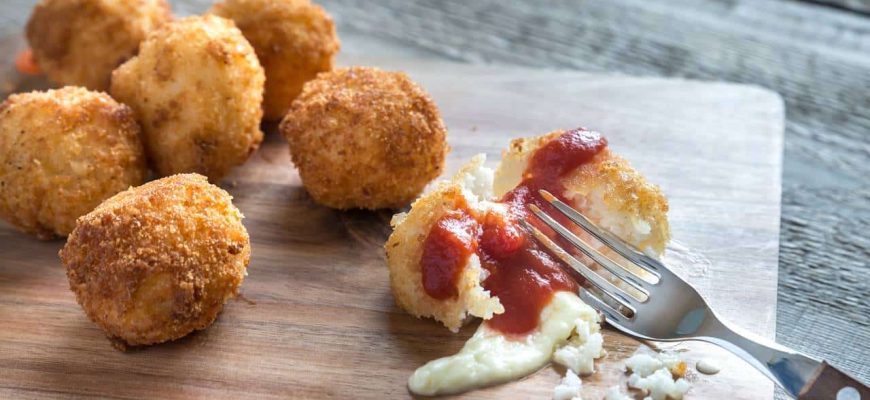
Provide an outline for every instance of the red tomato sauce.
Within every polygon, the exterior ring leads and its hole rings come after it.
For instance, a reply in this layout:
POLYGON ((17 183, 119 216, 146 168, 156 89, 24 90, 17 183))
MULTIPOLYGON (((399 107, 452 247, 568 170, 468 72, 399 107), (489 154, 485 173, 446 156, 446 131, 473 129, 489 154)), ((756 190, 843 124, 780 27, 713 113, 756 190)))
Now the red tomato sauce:
POLYGON ((526 335, 538 327, 541 312, 557 291, 578 291, 577 278, 569 274, 560 260, 553 256, 519 225, 519 221, 525 220, 542 227, 536 218, 529 216, 528 204, 534 204, 558 220, 561 215, 537 194, 540 189, 546 190, 560 198, 566 190, 561 182, 563 176, 589 161, 607 146, 607 141, 598 133, 579 128, 563 133, 537 150, 530 161, 519 185, 499 199, 509 210, 507 218, 494 212, 479 217, 465 207, 444 215, 434 224, 424 242, 421 263, 423 286, 428 295, 437 299, 449 299, 458 297, 457 283, 463 268, 471 254, 477 254, 489 275, 482 283, 483 287, 500 300, 506 311, 485 322, 490 327, 508 335, 526 335))
POLYGON ((423 267, 422 281, 424 289, 429 296, 441 300, 458 297, 457 282, 462 269, 470 255, 477 250, 477 238, 479 234, 479 227, 477 221, 464 211, 443 215, 431 229, 423 245, 423 255, 420 262, 423 267))

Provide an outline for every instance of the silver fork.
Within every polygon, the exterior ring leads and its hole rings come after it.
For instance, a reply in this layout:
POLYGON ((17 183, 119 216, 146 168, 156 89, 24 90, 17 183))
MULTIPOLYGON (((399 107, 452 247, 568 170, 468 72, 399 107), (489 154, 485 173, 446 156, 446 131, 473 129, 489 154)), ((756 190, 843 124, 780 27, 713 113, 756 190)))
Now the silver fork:
POLYGON ((598 227, 583 215, 542 189, 539 194, 557 210, 603 244, 646 273, 642 274, 625 267, 595 249, 553 218, 534 205, 529 206, 533 213, 567 242, 631 288, 615 284, 593 271, 531 224, 524 220, 525 225, 539 241, 591 283, 596 292, 582 287, 579 295, 585 302, 601 312, 611 326, 634 338, 657 341, 674 341, 697 340, 715 344, 737 355, 753 366, 796 399, 870 400, 870 388, 843 372, 826 363, 756 335, 738 330, 722 321, 693 287, 659 261, 644 254, 606 230, 598 227))

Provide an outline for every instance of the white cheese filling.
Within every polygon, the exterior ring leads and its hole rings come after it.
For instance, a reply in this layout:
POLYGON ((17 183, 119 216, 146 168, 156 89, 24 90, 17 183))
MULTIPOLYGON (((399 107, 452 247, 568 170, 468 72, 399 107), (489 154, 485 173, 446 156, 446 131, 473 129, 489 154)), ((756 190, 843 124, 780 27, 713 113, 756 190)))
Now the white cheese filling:
POLYGON ((556 349, 570 340, 569 346, 581 348, 564 357, 581 370, 591 370, 592 359, 601 355, 599 319, 597 313, 574 294, 567 292, 557 292, 549 305, 542 310, 539 329, 520 340, 508 338, 483 323, 457 354, 431 361, 416 370, 409 379, 408 386, 411 392, 420 395, 439 395, 459 393, 476 388, 497 384, 523 377, 539 369, 550 361, 556 349), (585 346, 597 334, 598 345, 585 346))
POLYGON ((579 376, 570 370, 567 370, 565 376, 561 381, 559 385, 555 387, 554 392, 553 400, 582 400, 581 394, 582 390, 582 381, 579 376))
POLYGON ((553 356, 553 361, 564 366, 575 373, 585 375, 594 373, 594 360, 600 357, 603 353, 603 337, 599 330, 600 328, 598 324, 577 324, 574 334, 570 338, 565 345, 557 349, 553 356))

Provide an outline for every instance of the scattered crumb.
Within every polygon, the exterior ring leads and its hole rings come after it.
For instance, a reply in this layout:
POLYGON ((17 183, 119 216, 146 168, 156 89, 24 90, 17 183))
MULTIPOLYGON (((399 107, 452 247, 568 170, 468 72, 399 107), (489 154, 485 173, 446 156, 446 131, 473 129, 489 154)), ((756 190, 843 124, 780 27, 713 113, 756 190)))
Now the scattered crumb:
POLYGON ((109 339, 111 346, 120 351, 125 352, 128 350, 128 345, 121 339, 116 337, 110 336, 107 335, 108 340, 109 339))
POLYGON ((683 395, 689 390, 690 384, 682 377, 686 372, 686 365, 676 353, 666 352, 654 355, 644 354, 637 354, 629 358, 625 363, 627 368, 632 371, 628 382, 628 386, 646 391, 650 400, 682 399, 683 395))
POLYGON ((689 384, 685 379, 681 378, 674 380, 672 375, 667 369, 662 368, 647 376, 643 377, 634 372, 630 377, 628 383, 629 387, 645 390, 649 393, 648 398, 653 400, 682 399, 684 394, 689 390, 689 384))
POLYGON ((678 354, 671 352, 664 352, 657 354, 636 354, 625 361, 626 367, 633 372, 645 377, 660 369, 667 369, 670 373, 676 377, 683 377, 686 372, 686 364, 680 358, 678 354))
POLYGON ((581 394, 582 386, 582 381, 579 376, 569 369, 566 371, 566 375, 554 389, 554 400, 582 400, 581 394))
POLYGON ((594 360, 604 355, 603 344, 603 337, 598 329, 599 325, 590 323, 582 319, 577 319, 575 325, 573 333, 565 345, 557 349, 553 355, 553 361, 566 367, 566 375, 555 389, 554 394, 554 399, 581 400, 582 381, 577 374, 590 374, 594 372, 594 360))
POLYGON ((576 325, 574 334, 565 345, 556 350, 553 357, 554 362, 562 365, 575 373, 585 375, 594 373, 594 360, 603 355, 603 338, 600 332, 591 332, 590 325, 585 321, 579 320, 576 325))
POLYGON ((642 376, 646 376, 663 367, 662 363, 659 359, 648 354, 636 354, 625 361, 626 367, 631 371, 642 376))

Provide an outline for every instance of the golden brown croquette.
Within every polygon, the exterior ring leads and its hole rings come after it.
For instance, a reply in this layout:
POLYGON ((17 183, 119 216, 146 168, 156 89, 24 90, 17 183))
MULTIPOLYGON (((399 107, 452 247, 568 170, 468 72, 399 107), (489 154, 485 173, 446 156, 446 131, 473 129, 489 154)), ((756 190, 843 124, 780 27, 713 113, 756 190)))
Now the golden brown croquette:
POLYGON ((298 170, 304 185, 314 200, 329 207, 343 209, 361 208, 365 209, 400 208, 410 203, 428 183, 442 172, 447 151, 446 130, 436 106, 425 91, 400 72, 390 72, 368 67, 352 67, 321 74, 314 80, 308 82, 281 124, 281 131, 289 141, 292 159, 298 170))
POLYGON ((26 35, 36 61, 49 79, 59 84, 83 86, 93 90, 107 90, 112 72, 116 67, 136 54, 140 43, 148 33, 171 19, 170 7, 165 0, 41 0, 35 7, 26 28, 26 35))
POLYGON ((328 71, 333 68, 333 59, 340 47, 333 20, 320 6, 313 4, 308 0, 226 0, 213 6, 211 13, 233 20, 254 48, 266 75, 265 92, 263 106, 265 120, 280 120, 301 91, 304 83, 312 79, 320 72, 328 71))
MULTIPOLYGON (((456 296, 440 300, 428 295, 424 287, 422 266, 423 246, 433 227, 442 216, 464 209, 470 210, 479 218, 493 213, 502 214, 508 212, 502 197, 528 177, 527 167, 539 149, 566 132, 559 130, 537 137, 517 139, 512 142, 495 171, 483 167, 484 156, 477 156, 450 181, 425 194, 415 201, 408 212, 398 214, 392 219, 393 231, 385 245, 392 292, 398 305, 416 317, 433 317, 455 332, 470 315, 488 320, 506 309, 500 298, 487 290, 485 281, 492 272, 482 267, 481 256, 473 253, 461 269, 456 282, 456 296)), ((670 237, 667 215, 668 205, 666 198, 658 187, 650 183, 625 160, 606 147, 587 162, 565 174, 560 181, 565 190, 560 195, 597 224, 652 256, 661 256, 670 237)), ((586 233, 574 232, 582 237, 588 237, 586 233)), ((580 258, 580 260, 591 264, 591 260, 580 258)))
MULTIPOLYGON (((566 189, 565 198, 572 202, 572 206, 624 240, 652 256, 661 256, 670 238, 669 224, 667 219, 668 201, 659 187, 649 182, 623 158, 608 148, 604 149, 590 161, 564 176, 562 182, 566 189)), ((537 150, 566 131, 558 130, 540 136, 513 140, 495 172, 494 195, 500 197, 520 183, 525 169, 537 150)))
POLYGON ((70 287, 86 314, 118 344, 147 345, 173 340, 210 326, 228 299, 234 297, 244 278, 251 253, 248 234, 241 222, 242 215, 232 203, 230 195, 223 190, 208 183, 205 177, 197 174, 182 174, 159 179, 117 194, 80 219, 60 254, 70 282, 70 287))
POLYGON ((161 176, 189 172, 200 173, 215 181, 227 174, 232 167, 243 164, 264 138, 260 128, 264 75, 252 48, 231 21, 215 16, 185 18, 168 24, 150 34, 141 46, 139 54, 113 72, 111 91, 113 96, 133 109, 142 127, 146 152, 156 173, 161 176))
POLYGON ((144 151, 139 137, 140 130, 130 109, 102 93, 91 92, 83 88, 67 87, 63 89, 12 95, 0 107, 0 216, 21 230, 44 239, 68 235, 74 227, 76 218, 87 213, 105 199, 133 185, 141 185, 147 174, 144 151))
POLYGON ((442 216, 465 207, 470 207, 484 214, 494 204, 488 201, 492 195, 492 170, 482 167, 486 157, 481 155, 474 158, 448 182, 441 182, 437 188, 423 195, 413 203, 409 212, 397 214, 392 220, 393 232, 384 246, 390 273, 390 284, 395 301, 402 308, 416 317, 431 317, 457 332, 470 315, 489 320, 495 314, 504 313, 504 306, 480 285, 486 274, 477 255, 472 255, 456 280, 456 297, 447 299, 437 299, 427 295, 423 285, 421 259, 424 251, 423 244, 432 228, 442 216))

